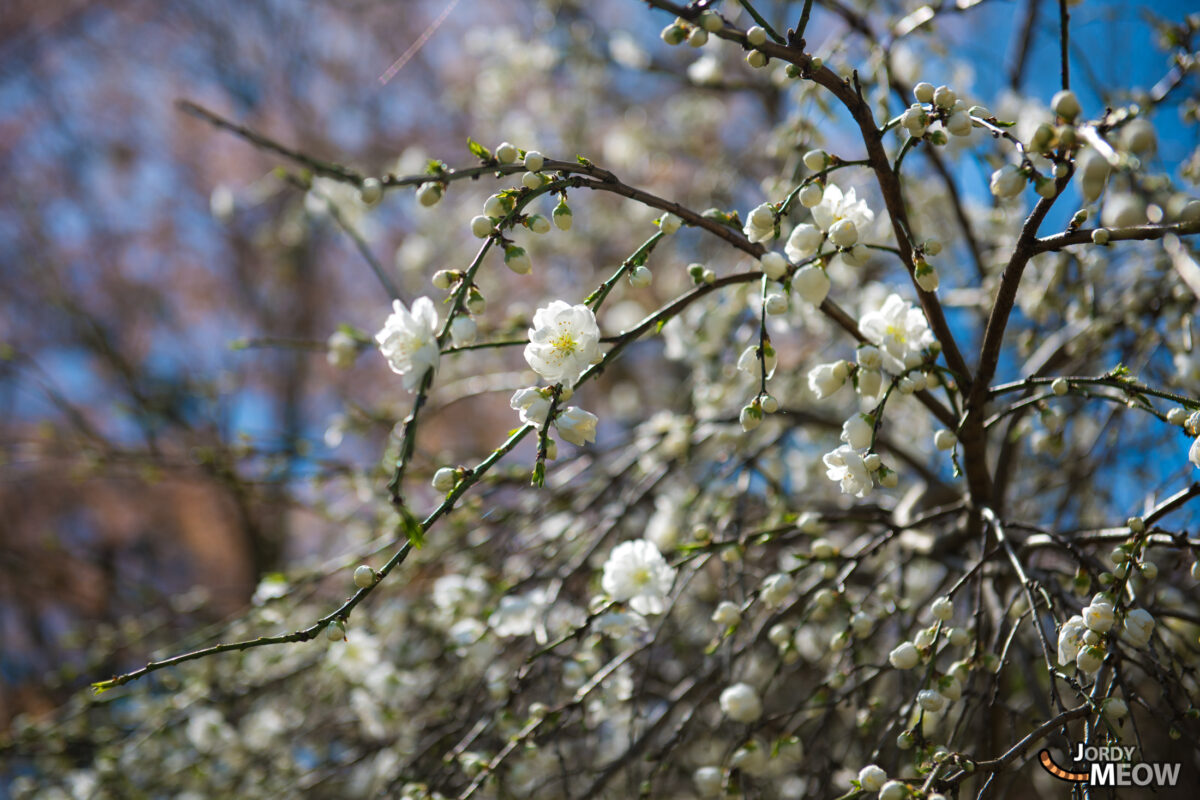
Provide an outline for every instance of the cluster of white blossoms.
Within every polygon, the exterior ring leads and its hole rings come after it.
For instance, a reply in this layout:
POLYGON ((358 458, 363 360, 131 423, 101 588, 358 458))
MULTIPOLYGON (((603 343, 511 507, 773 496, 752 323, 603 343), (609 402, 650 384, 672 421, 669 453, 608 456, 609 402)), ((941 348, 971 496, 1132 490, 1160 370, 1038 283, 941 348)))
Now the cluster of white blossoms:
POLYGON ((417 388, 427 372, 436 370, 441 355, 437 339, 438 315, 432 301, 426 297, 419 297, 413 302, 411 311, 399 300, 393 300, 393 310, 376 336, 376 340, 392 371, 402 376, 405 389, 411 392, 417 388))
POLYGON ((831 184, 824 187, 814 183, 805 187, 800 196, 802 204, 814 203, 811 207, 813 222, 797 225, 790 234, 785 246, 785 251, 791 260, 799 261, 817 254, 826 239, 840 250, 842 260, 849 266, 861 266, 867 259, 869 252, 860 242, 860 238, 874 220, 874 214, 865 201, 857 198, 855 188, 850 188, 844 194, 838 186, 831 184))
MULTIPOLYGON (((1094 675, 1100 668, 1106 655, 1106 638, 1116 625, 1117 614, 1112 595, 1099 592, 1080 613, 1072 616, 1063 624, 1059 632, 1057 647, 1058 663, 1063 666, 1073 663, 1083 674, 1094 675)), ((1121 639, 1132 647, 1144 647, 1149 643, 1155 624, 1154 617, 1142 608, 1126 610, 1121 628, 1121 639)))
MULTIPOLYGON (((858 347, 855 365, 844 360, 816 365, 807 375, 809 388, 819 400, 829 397, 838 391, 852 378, 856 390, 864 400, 872 401, 879 396, 885 372, 889 374, 900 392, 906 394, 925 389, 937 373, 922 371, 921 367, 932 360, 937 343, 922 311, 893 293, 879 309, 865 313, 859 323, 859 328, 871 343, 858 347)), ((841 437, 843 444, 823 457, 828 477, 839 484, 843 493, 865 498, 875 482, 889 488, 897 485, 898 477, 872 449, 876 420, 873 415, 856 413, 844 422, 841 437)))
MULTIPOLYGON (((572 386, 588 367, 600 360, 599 346, 600 334, 594 312, 584 304, 572 305, 557 300, 536 311, 524 355, 529 366, 542 377, 559 386, 559 402, 568 401, 574 392, 572 386)), ((580 445, 595 441, 598 418, 586 410, 573 406, 558 411, 553 422, 562 437, 573 444, 580 445)), ((546 424, 552 404, 553 389, 531 387, 519 390, 511 397, 510 406, 519 413, 521 421, 541 428, 546 424)))
POLYGON ((666 608, 666 598, 675 579, 675 569, 670 566, 655 545, 646 539, 623 542, 614 547, 603 567, 601 586, 605 593, 614 601, 627 603, 634 612, 643 615, 661 614, 666 608))

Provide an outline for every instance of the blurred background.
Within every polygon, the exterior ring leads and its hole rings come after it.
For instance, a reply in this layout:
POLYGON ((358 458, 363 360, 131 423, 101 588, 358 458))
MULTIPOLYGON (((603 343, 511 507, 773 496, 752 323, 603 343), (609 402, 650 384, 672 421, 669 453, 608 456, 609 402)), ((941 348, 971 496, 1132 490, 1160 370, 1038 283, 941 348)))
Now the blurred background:
MULTIPOLYGON (((455 184, 441 205, 423 210, 402 190, 369 211, 334 184, 310 193, 273 169, 302 169, 178 108, 188 100, 307 154, 376 175, 420 173, 430 157, 468 166, 467 135, 492 147, 504 140, 566 160, 581 152, 636 185, 699 207, 751 207, 783 154, 766 140, 777 125, 790 125, 792 156, 838 135, 836 128, 816 132, 770 82, 754 81, 733 51, 720 79, 687 48, 662 48, 656 33, 670 19, 632 0, 460 0, 169 0, 7 0, 0 14, 0 716, 0 724, 54 708, 80 686, 145 660, 148 631, 161 641, 243 610, 263 578, 300 563, 344 552, 355 526, 371 529, 373 510, 355 498, 370 492, 394 425, 409 401, 377 353, 364 351, 349 370, 327 362, 325 339, 342 324, 373 335, 389 310, 363 250, 411 297, 428 293, 433 270, 464 265, 474 247, 464 226, 494 187, 455 184), (701 85, 682 103, 679 88, 701 85)), ((1013 88, 1047 99, 1057 85, 1057 2, 1001 0, 946 18, 936 37, 914 38, 895 47, 896 64, 924 81, 951 81, 983 100, 1013 88)), ((493 276, 485 336, 521 335, 528 312, 547 296, 582 297, 646 236, 653 214, 605 198, 572 198, 577 230, 536 244, 537 294, 493 276)), ((1154 14, 1179 20, 1192 3, 1086 3, 1076 6, 1073 51, 1077 88, 1091 109, 1131 85, 1153 86, 1171 66, 1153 42, 1154 14)), ((506 395, 522 383, 519 351, 470 362, 444 359, 446 387, 424 433, 420 468, 489 449, 515 422, 506 395)), ((671 406, 671 373, 639 374, 639 363, 662 348, 650 341, 606 381, 605 419, 671 406)), ((1163 163, 1184 165, 1198 143, 1181 132, 1196 100, 1184 93, 1164 103, 1157 118, 1163 163)), ((631 319, 686 286, 683 265, 704 253, 698 240, 685 236, 661 259, 680 266, 648 295, 611 311, 631 319)), ((821 9, 808 36, 814 52, 855 56, 844 36, 850 17, 821 9)), ((968 162, 960 175, 966 197, 984 202, 989 165, 968 162)), ((797 4, 763 2, 773 19, 794 19, 797 4)), ((901 3, 875 3, 876 10, 898 13, 901 3)))

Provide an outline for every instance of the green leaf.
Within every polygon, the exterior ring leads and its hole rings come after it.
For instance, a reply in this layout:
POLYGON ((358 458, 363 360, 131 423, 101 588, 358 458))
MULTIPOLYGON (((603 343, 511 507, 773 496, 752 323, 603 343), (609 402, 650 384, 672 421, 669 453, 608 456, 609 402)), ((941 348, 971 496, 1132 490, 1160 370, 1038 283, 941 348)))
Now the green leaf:
POLYGON ((545 467, 544 462, 538 461, 535 465, 532 476, 531 485, 536 487, 540 487, 544 486, 545 476, 545 467))
POLYGON ((91 687, 96 695, 98 695, 116 687, 118 685, 115 679, 111 679, 108 680, 91 683, 91 687))
POLYGON ((584 166, 589 167, 594 167, 593 162, 581 155, 577 155, 576 158, 577 162, 584 166))
POLYGON ((484 161, 489 161, 493 158, 491 152, 485 147, 468 136, 468 148, 471 153, 484 161))
POLYGON ((398 510, 401 517, 401 526, 408 541, 417 549, 421 549, 425 543, 425 534, 423 526, 407 508, 400 506, 398 510))
POLYGON ((427 164, 425 172, 430 175, 439 176, 445 173, 448 168, 444 161, 436 159, 432 159, 427 162, 427 164))

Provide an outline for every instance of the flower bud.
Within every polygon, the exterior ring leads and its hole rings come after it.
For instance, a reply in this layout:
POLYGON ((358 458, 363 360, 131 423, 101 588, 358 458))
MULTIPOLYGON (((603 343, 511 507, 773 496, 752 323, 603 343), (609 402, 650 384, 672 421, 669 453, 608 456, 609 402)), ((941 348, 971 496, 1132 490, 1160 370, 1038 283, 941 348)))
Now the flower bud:
POLYGON ((787 270, 788 265, 786 259, 777 252, 771 251, 764 254, 759 261, 759 266, 762 272, 771 280, 778 280, 784 276, 787 270))
POLYGON ((513 144, 506 141, 498 146, 495 151, 495 155, 498 161, 502 164, 512 164, 517 160, 519 151, 513 144))
POLYGON ((824 169, 829 163, 829 156, 825 151, 818 149, 807 151, 803 157, 803 162, 811 171, 818 172, 824 169))
POLYGON ((880 790, 887 779, 887 775, 885 771, 876 765, 872 764, 862 768, 858 774, 858 780, 863 790, 869 792, 876 792, 880 790))
POLYGON ((765 29, 756 25, 749 28, 746 33, 746 38, 750 45, 755 46, 760 46, 766 42, 767 36, 765 29))
POLYGON ((1024 189, 1026 180, 1023 174, 1017 166, 1007 165, 992 173, 990 184, 991 192, 996 196, 1003 199, 1015 196, 1024 189))
POLYGON ((811 264, 801 268, 794 274, 792 282, 793 287, 802 300, 814 306, 819 306, 828 295, 831 285, 828 275, 823 268, 811 264))
POLYGON ((536 172, 528 171, 523 173, 521 179, 522 185, 528 189, 533 190, 539 189, 544 183, 543 176, 536 172))
POLYGON ((327 625, 325 631, 326 638, 331 642, 343 641, 346 639, 345 624, 338 620, 334 620, 327 625))
POLYGON ((921 657, 920 653, 912 642, 904 641, 889 653, 889 661, 895 669, 906 670, 911 669, 915 667, 920 663, 921 657))
POLYGON ((419 185, 416 194, 419 204, 424 207, 430 207, 437 204, 443 196, 443 187, 441 183, 434 181, 428 181, 419 185))
POLYGON ((448 492, 455 488, 459 479, 457 469, 450 467, 442 467, 436 471, 431 482, 434 489, 440 492, 448 492))
POLYGON ((541 171, 544 165, 544 157, 539 151, 528 151, 524 157, 523 164, 527 171, 535 173, 541 171))
POLYGON ((678 24, 672 24, 667 26, 661 31, 660 36, 665 43, 672 46, 680 44, 687 36, 687 30, 678 24))
POLYGON ((851 247, 858 241, 858 232, 855 223, 851 220, 845 218, 834 223, 829 230, 829 235, 832 242, 839 247, 851 247))
POLYGON ((353 574, 353 582, 359 588, 369 588, 374 585, 377 579, 376 574, 370 566, 366 565, 360 565, 355 570, 353 574))
POLYGON ((914 88, 914 97, 920 103, 928 103, 933 102, 935 93, 935 87, 931 84, 927 82, 919 82, 914 88))
POLYGON ((1057 378, 1052 382, 1051 387, 1053 394, 1060 396, 1066 395, 1069 391, 1070 387, 1069 382, 1064 378, 1057 378))
POLYGON ((940 450, 951 450, 957 445, 957 438, 954 433, 946 429, 940 429, 935 433, 934 438, 935 447, 940 450))
POLYGON ((915 263, 915 279, 920 288, 928 292, 936 291, 939 285, 939 278, 937 272, 928 262, 923 259, 918 259, 915 263))
POLYGON ((666 213, 660 218, 659 223, 660 229, 667 234, 674 234, 679 230, 682 224, 681 218, 672 213, 666 213))
POLYGON ((489 237, 492 233, 494 229, 490 217, 479 215, 472 219, 470 225, 473 235, 481 239, 489 237))
POLYGON ((383 189, 381 182, 376 178, 366 178, 363 182, 360 188, 359 193, 360 200, 367 206, 372 206, 379 202, 382 197, 383 189))
POLYGON ((450 327, 450 331, 453 343, 456 347, 460 347, 472 344, 475 340, 477 335, 477 324, 471 317, 464 315, 460 315, 455 317, 450 327))
POLYGON ((689 45, 695 48, 699 48, 706 44, 709 38, 709 32, 702 28, 694 28, 689 35, 688 40, 689 45))
POLYGON ((953 617, 953 604, 949 597, 943 596, 936 599, 931 606, 931 614, 936 620, 947 621, 953 617))
POLYGON ((773 292, 768 295, 764 302, 764 308, 767 314, 774 315, 778 315, 786 313, 788 309, 788 299, 784 294, 777 292, 773 292))
POLYGON ((719 14, 710 11, 706 11, 701 14, 699 18, 700 25, 707 31, 711 33, 715 33, 720 31, 724 28, 724 24, 719 14))
POLYGON ((935 89, 932 101, 939 107, 945 109, 949 109, 953 107, 957 100, 957 96, 955 92, 947 86, 943 85, 935 89))
POLYGON ((768 56, 760 50, 755 50, 748 53, 745 60, 752 68, 761 68, 766 66, 769 61, 768 56))
POLYGON ((541 235, 549 232, 551 226, 549 221, 543 215, 537 214, 533 214, 527 218, 525 224, 533 233, 541 235))
POLYGON ((516 245, 510 245, 506 247, 504 259, 506 266, 516 274, 528 274, 532 269, 531 261, 524 248, 516 245))
POLYGON ((1075 94, 1069 90, 1061 90, 1054 95, 1051 102, 1051 106, 1056 115, 1069 122, 1073 121, 1081 112, 1081 106, 1075 94))
POLYGON ((799 193, 800 204, 806 208, 813 208, 820 204, 824 191, 822 185, 815 183, 811 183, 804 186, 799 193))
POLYGON ((566 203, 564 198, 556 206, 552 213, 552 217, 555 224, 560 230, 566 231, 571 229, 573 221, 572 211, 566 203))
POLYGON ((1110 239, 1110 234, 1108 230, 1104 228, 1096 228, 1091 233, 1091 239, 1094 244, 1101 245, 1106 245, 1110 239))

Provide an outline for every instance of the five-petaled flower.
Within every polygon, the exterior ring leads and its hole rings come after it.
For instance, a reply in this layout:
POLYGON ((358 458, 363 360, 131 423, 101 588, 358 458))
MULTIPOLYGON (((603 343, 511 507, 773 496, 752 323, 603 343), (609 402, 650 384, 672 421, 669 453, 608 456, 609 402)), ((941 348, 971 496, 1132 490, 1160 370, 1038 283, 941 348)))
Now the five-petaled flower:
POLYGON ((531 368, 548 381, 563 383, 570 387, 598 357, 600 332, 592 309, 584 305, 572 305, 557 300, 536 311, 529 333, 530 341, 524 352, 525 358, 531 368))
POLYGON ((665 609, 665 598, 674 580, 675 570, 669 566, 655 545, 647 539, 622 542, 614 548, 604 566, 601 584, 604 591, 615 601, 628 601, 631 608, 639 614, 661 614, 665 609))
POLYGON ((415 300, 410 312, 399 299, 393 302, 393 311, 376 337, 380 349, 392 370, 403 377, 403 386, 410 392, 415 390, 428 371, 436 370, 441 352, 437 340, 438 315, 433 303, 428 297, 420 297, 415 300))

